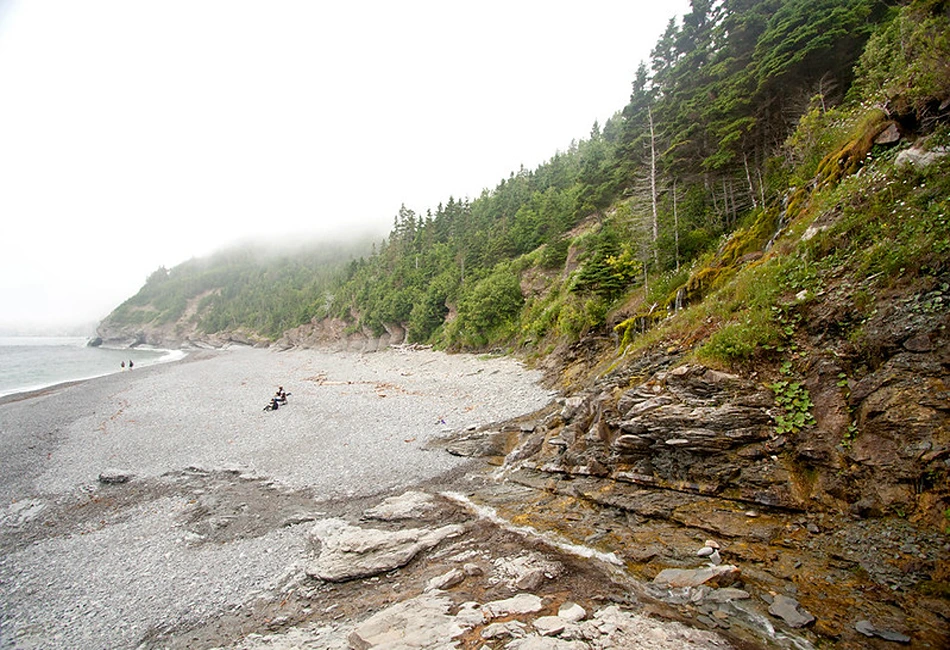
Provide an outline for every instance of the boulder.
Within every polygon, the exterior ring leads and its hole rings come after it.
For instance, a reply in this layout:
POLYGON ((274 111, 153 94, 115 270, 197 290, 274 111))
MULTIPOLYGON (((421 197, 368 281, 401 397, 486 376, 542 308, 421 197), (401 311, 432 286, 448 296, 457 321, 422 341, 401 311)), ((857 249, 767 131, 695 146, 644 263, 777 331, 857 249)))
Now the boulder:
POLYGON ((416 528, 391 531, 355 527, 340 519, 328 519, 317 523, 311 531, 311 538, 321 544, 320 555, 305 569, 308 575, 332 582, 340 582, 372 576, 403 566, 409 562, 420 552, 435 546, 445 539, 460 535, 464 529, 461 525, 449 525, 434 529, 422 529, 416 528))
POLYGON ((558 617, 572 623, 576 623, 582 621, 587 617, 587 613, 585 609, 576 603, 572 602, 564 602, 558 610, 558 617))
POLYGON ((917 148, 911 148, 900 152, 896 157, 894 163, 896 167, 916 167, 922 169, 928 167, 945 156, 947 152, 945 148, 939 148, 929 151, 917 148))
POLYGON ((688 587, 697 587, 703 585, 720 588, 730 586, 738 581, 741 572, 737 566, 731 565, 708 566, 700 569, 664 569, 654 578, 653 583, 659 585, 673 588, 688 587))
POLYGON ((349 637, 350 646, 355 650, 367 650, 371 648, 398 648, 406 650, 442 647, 449 647, 451 639, 462 634, 465 630, 459 623, 457 618, 448 614, 452 606, 451 600, 445 594, 429 593, 394 605, 377 613, 355 628, 349 637))
POLYGON ((467 575, 460 569, 453 569, 448 572, 439 576, 434 577, 428 581, 426 586, 425 591, 444 590, 454 587, 462 583, 467 575))
POLYGON ((456 614, 456 618, 461 626, 470 628, 479 626, 486 622, 486 614, 482 609, 480 604, 474 601, 470 601, 462 604, 456 614))
POLYGON ((467 576, 473 577, 482 576, 484 573, 483 569, 478 565, 473 563, 465 563, 462 568, 462 569, 467 576))
POLYGON ((522 638, 526 636, 525 628, 525 624, 519 621, 514 620, 498 623, 494 623, 487 626, 481 631, 481 637, 486 640, 504 638, 522 638))
POLYGON ((541 568, 534 568, 529 570, 514 582, 515 586, 518 590, 530 591, 534 591, 541 587, 547 578, 545 570, 541 568))
POLYGON ((432 496, 426 493, 417 491, 409 491, 401 495, 387 498, 379 505, 364 512, 363 516, 368 519, 387 521, 394 521, 406 519, 415 519, 422 518, 436 507, 432 496))
POLYGON ((515 556, 498 558, 493 561, 497 575, 502 578, 507 585, 514 590, 531 592, 537 590, 546 580, 555 578, 563 572, 563 567, 560 563, 553 561, 538 553, 527 551, 515 556))
POLYGON ((543 608, 542 599, 535 594, 522 593, 510 598, 489 602, 482 608, 489 618, 497 618, 506 616, 526 614, 538 612, 543 608))
POLYGON ((121 469, 111 468, 102 471, 98 476, 98 482, 105 484, 121 484, 129 482, 133 476, 131 472, 121 469))
POLYGON ((770 614, 783 619, 791 628, 800 628, 814 622, 815 618, 812 614, 801 608, 797 600, 783 595, 778 595, 774 599, 768 610, 770 614))
POLYGON ((543 636, 554 636, 559 634, 564 631, 569 624, 569 622, 558 616, 542 616, 532 621, 536 631, 543 636))
POLYGON ((884 130, 875 137, 874 144, 881 145, 887 145, 896 144, 902 138, 898 127, 896 123, 891 122, 884 130))

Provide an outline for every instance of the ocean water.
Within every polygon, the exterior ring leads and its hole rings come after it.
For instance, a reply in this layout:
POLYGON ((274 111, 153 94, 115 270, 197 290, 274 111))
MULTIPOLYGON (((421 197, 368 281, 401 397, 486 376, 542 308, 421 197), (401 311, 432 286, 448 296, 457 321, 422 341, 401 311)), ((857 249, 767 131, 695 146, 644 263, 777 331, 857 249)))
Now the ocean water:
POLYGON ((88 347, 86 337, 0 337, 0 397, 12 394, 43 388, 66 382, 93 378, 117 372, 130 372, 128 367, 130 359, 134 364, 132 372, 138 368, 183 358, 185 353, 180 351, 153 349, 121 349, 102 347, 88 347), (120 366, 124 361, 126 368, 120 366))

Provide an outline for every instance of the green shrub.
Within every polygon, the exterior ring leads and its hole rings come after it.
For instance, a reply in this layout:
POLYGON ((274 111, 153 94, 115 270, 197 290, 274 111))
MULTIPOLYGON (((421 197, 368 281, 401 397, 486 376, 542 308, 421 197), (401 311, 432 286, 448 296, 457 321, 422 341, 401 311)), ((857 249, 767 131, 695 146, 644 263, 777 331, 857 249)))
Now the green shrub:
POLYGON ((775 347, 782 341, 782 331, 766 311, 762 310, 750 311, 743 319, 728 323, 713 334, 698 352, 700 358, 714 362, 724 362, 728 364, 749 359, 768 346, 775 347))
POLYGON ((584 311, 575 299, 566 302, 559 311, 557 319, 557 330, 563 335, 571 339, 576 339, 587 328, 588 323, 584 311))
POLYGON ((563 267, 567 257, 570 245, 570 240, 565 237, 556 240, 544 246, 541 252, 539 263, 540 267, 546 269, 553 269, 563 267))
POLYGON ((513 274, 506 265, 500 265, 492 274, 477 283, 459 302, 458 310, 459 334, 474 346, 484 346, 504 334, 503 330, 516 323, 524 300, 517 275, 513 274))

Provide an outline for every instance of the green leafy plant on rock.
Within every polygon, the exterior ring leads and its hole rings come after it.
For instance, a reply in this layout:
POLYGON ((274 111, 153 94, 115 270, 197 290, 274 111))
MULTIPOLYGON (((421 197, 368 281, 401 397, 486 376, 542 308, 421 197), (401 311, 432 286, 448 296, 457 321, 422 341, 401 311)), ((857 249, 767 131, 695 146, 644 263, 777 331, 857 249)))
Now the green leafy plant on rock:
POLYGON ((858 430, 856 422, 851 422, 846 433, 843 437, 841 441, 841 445, 846 449, 850 449, 858 435, 858 430))
MULTIPOLYGON (((814 405, 807 389, 802 382, 787 379, 775 382, 769 386, 775 395, 775 401, 781 412, 774 416, 776 434, 796 433, 807 427, 816 424, 811 410, 814 405)), ((787 365, 782 370, 788 370, 787 365)))

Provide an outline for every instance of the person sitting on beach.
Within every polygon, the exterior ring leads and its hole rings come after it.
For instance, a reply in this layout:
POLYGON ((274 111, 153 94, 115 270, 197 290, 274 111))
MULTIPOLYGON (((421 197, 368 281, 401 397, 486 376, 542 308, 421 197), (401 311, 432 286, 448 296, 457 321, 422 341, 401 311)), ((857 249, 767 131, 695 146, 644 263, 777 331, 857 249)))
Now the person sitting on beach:
POLYGON ((276 396, 271 399, 270 406, 270 410, 276 410, 279 408, 280 402, 277 396, 276 396))
POLYGON ((280 401, 280 403, 285 404, 287 403, 287 394, 284 390, 282 386, 279 386, 276 394, 275 399, 280 401))

